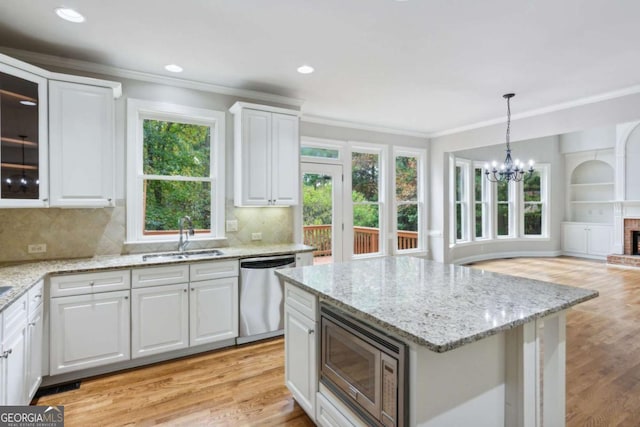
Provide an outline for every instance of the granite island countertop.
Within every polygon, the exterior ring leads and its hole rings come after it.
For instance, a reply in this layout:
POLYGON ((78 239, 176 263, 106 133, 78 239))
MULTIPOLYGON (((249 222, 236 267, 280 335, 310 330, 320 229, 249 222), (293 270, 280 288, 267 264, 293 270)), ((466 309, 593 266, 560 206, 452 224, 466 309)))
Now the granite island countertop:
POLYGON ((489 272, 451 264, 445 264, 413 257, 388 257, 376 259, 278 270, 276 275, 318 296, 321 301, 325 301, 377 327, 437 352, 445 352, 565 309, 598 296, 596 291, 489 272))
MULTIPOLYGON (((143 254, 103 256, 88 258, 53 260, 34 262, 29 262, 0 267, 0 286, 10 286, 10 290, 0 295, 0 313, 21 296, 39 280, 50 274, 65 274, 125 268, 148 267, 168 264, 189 263, 229 259, 238 259, 257 256, 270 256, 312 251, 313 247, 301 244, 274 244, 270 245, 249 245, 217 248, 223 252, 222 256, 200 257, 192 259, 156 259, 143 261, 143 254)), ((202 250, 195 250, 187 252, 199 252, 202 250)))

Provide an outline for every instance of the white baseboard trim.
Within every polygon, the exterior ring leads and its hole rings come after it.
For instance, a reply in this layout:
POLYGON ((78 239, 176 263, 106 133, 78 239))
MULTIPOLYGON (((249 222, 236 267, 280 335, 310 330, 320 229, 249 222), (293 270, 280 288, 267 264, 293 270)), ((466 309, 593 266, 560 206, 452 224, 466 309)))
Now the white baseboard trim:
POLYGON ((499 252, 480 254, 468 257, 455 259, 450 261, 455 264, 462 265, 480 261, 495 259, 510 258, 533 257, 555 257, 563 255, 563 251, 517 251, 499 252))
POLYGON ((562 255, 575 257, 592 259, 599 260, 606 260, 607 257, 605 256, 589 254, 582 253, 578 253, 563 251, 562 255))

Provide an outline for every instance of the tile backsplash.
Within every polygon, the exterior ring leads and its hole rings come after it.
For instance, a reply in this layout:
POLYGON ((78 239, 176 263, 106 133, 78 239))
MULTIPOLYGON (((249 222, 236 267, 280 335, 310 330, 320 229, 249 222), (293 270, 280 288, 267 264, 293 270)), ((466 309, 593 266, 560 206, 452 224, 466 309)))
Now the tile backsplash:
MULTIPOLYGON (((0 262, 89 257, 97 255, 116 255, 126 253, 176 250, 178 241, 164 244, 125 244, 125 210, 124 201, 120 199, 114 208, 88 209, 65 209, 51 208, 29 209, 0 209, 0 262), (28 244, 47 244, 47 253, 28 254, 28 244)), ((293 208, 235 208, 231 200, 226 203, 226 220, 234 219, 238 220, 238 232, 226 233, 227 242, 223 244, 219 242, 194 243, 189 249, 219 246, 232 246, 254 243, 272 244, 293 242, 293 208), (262 232, 262 241, 251 241, 251 233, 262 232)))

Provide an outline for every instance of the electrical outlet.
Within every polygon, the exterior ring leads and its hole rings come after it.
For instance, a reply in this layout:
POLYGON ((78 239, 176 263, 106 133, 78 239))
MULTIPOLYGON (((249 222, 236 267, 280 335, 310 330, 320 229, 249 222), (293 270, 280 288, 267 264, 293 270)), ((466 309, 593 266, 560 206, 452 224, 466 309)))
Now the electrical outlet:
POLYGON ((251 240, 254 241, 262 240, 262 234, 261 232, 251 233, 251 240))
POLYGON ((236 220, 227 220, 226 223, 226 231, 229 232, 234 232, 238 231, 238 221, 236 220))
POLYGON ((32 254, 39 253, 45 253, 47 250, 47 246, 44 242, 39 244, 29 244, 28 247, 28 253, 32 254))

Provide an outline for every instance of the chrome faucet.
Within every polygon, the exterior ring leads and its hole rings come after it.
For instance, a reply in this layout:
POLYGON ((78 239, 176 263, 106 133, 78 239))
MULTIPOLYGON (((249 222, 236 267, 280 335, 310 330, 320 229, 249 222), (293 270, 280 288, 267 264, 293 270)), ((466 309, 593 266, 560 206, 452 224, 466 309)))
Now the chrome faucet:
POLYGON ((179 244, 178 249, 180 252, 184 252, 189 244, 190 243, 189 238, 190 234, 192 237, 194 234, 193 224, 191 218, 188 216, 184 216, 179 219, 179 244), (184 239, 183 237, 184 225, 186 221, 188 227, 187 231, 184 235, 184 239))

